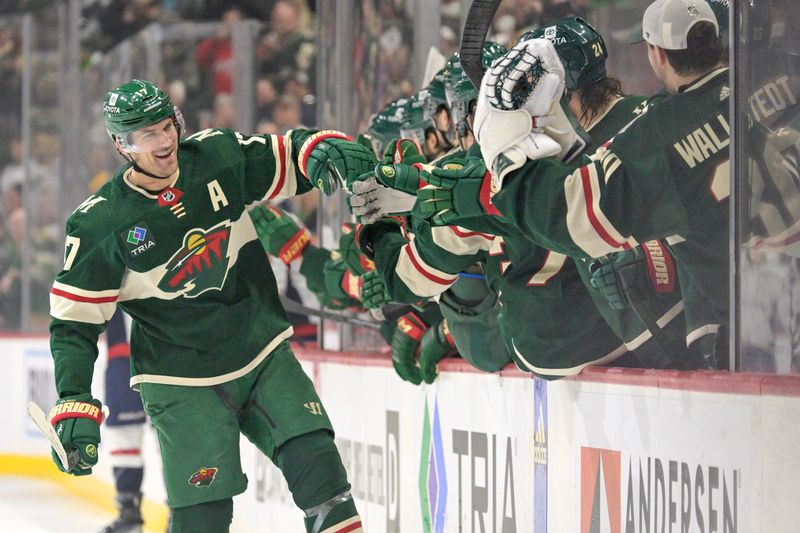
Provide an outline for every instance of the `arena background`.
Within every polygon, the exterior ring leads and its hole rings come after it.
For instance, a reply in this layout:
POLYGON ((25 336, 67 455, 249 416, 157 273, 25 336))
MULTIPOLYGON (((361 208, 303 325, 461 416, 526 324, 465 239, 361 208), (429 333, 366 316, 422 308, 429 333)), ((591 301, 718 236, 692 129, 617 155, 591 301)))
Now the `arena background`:
MULTIPOLYGON (((792 0, 731 1, 732 139, 732 362, 736 373, 595 369, 573 379, 547 383, 510 369, 497 376, 473 372, 462 362, 450 361, 434 386, 412 387, 394 376, 381 338, 369 327, 295 315, 298 353, 317 384, 339 432, 337 441, 355 480, 355 492, 369 531, 469 531, 603 532, 668 531, 797 531, 793 497, 800 491, 800 457, 797 452, 800 345, 798 262, 790 233, 779 252, 749 240, 751 214, 764 204, 752 161, 756 147, 743 135, 752 116, 799 105, 788 87, 798 80, 797 7, 792 0), (755 72, 785 72, 786 84, 763 88, 755 72)), ((55 396, 47 339, 49 287, 63 260, 63 220, 121 164, 103 127, 100 102, 105 91, 137 76, 166 87, 193 132, 212 126, 235 128, 244 132, 280 133, 299 124, 358 133, 387 101, 419 91, 437 64, 431 46, 445 59, 457 50, 469 0, 216 1, 212 0, 21 0, 0 3, 0 274, 0 351, 10 383, 1 390, 0 487, 20 477, 38 477, 60 485, 105 513, 111 507, 109 472, 101 471, 95 480, 62 479, 48 462, 47 447, 24 416, 24 404, 31 399, 48 406, 55 396)), ((573 13, 585 17, 604 35, 609 52, 608 70, 632 94, 651 94, 661 89, 648 64, 643 44, 627 44, 650 0, 505 0, 493 22, 490 39, 512 45, 521 33, 573 13)), ((251 488, 238 504, 234 531, 292 531, 299 518, 276 471, 245 442, 251 488)), ((350 219, 342 199, 310 194, 283 203, 315 231, 321 244, 335 248, 341 223, 350 219)), ((163 488, 152 468, 146 481, 150 530, 164 530, 163 488)), ((798 143, 787 143, 780 158, 769 160, 791 183, 800 182, 798 143)), ((313 307, 314 303, 293 273, 274 265, 291 298, 313 307)), ((793 215, 798 193, 789 186, 779 193, 793 215)), ((147 459, 157 465, 157 451, 150 449, 147 459)))

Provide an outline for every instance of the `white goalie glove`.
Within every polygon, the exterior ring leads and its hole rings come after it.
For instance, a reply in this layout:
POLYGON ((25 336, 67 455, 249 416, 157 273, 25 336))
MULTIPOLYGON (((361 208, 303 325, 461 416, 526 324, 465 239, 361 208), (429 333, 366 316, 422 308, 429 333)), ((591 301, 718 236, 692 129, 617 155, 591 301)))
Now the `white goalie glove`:
POLYGON ((565 158, 576 151, 574 145, 579 137, 559 104, 565 88, 565 75, 563 66, 552 43, 546 39, 532 39, 517 43, 506 55, 496 61, 483 77, 478 99, 474 124, 475 137, 481 148, 484 159, 493 176, 493 191, 497 192, 502 184, 502 179, 507 173, 520 167, 529 159, 539 159, 547 157, 565 158))
POLYGON ((348 197, 347 202, 352 214, 356 216, 358 221, 364 224, 368 224, 390 215, 402 215, 411 212, 417 197, 404 192, 387 187, 379 183, 377 179, 373 177, 364 181, 357 181, 352 184, 350 190, 352 194, 348 197))

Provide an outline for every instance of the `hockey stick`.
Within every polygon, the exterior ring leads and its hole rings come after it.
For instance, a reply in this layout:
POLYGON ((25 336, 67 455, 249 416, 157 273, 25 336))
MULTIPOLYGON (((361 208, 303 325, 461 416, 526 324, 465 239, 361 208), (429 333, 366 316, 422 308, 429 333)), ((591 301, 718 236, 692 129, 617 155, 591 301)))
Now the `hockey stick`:
POLYGON ((361 319, 338 312, 308 307, 280 294, 280 300, 285 310, 292 313, 308 315, 330 320, 375 328, 380 326, 376 323, 361 319))
POLYGON ((473 0, 466 17, 462 34, 462 39, 459 54, 461 66, 475 87, 479 91, 483 75, 482 54, 483 45, 487 34, 490 28, 495 14, 502 0, 473 0))
POLYGON ((42 409, 34 402, 27 403, 27 411, 30 417, 39 430, 49 442, 56 453, 65 471, 69 471, 76 465, 80 458, 79 450, 73 448, 68 454, 61 442, 54 428, 47 419, 42 409))

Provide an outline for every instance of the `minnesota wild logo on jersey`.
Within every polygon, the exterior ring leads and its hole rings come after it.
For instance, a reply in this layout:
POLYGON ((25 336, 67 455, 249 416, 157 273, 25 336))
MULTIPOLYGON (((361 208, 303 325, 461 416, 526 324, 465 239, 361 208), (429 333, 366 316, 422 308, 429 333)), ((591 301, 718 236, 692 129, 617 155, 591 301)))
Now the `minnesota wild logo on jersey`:
POLYGON ((171 257, 166 266, 167 272, 158 285, 159 289, 172 293, 179 292, 188 297, 195 297, 208 290, 221 288, 228 273, 230 261, 227 255, 231 226, 230 221, 225 221, 208 230, 197 228, 191 230, 184 235, 182 248, 171 257))

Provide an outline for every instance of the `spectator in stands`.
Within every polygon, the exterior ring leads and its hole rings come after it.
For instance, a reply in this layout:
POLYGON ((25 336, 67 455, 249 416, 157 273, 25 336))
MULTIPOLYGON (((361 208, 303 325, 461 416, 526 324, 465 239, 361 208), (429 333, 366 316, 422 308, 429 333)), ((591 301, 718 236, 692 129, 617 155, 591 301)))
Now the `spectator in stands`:
POLYGON ((233 93, 233 53, 231 37, 234 25, 242 19, 241 11, 236 6, 226 10, 222 17, 222 21, 216 34, 202 40, 198 45, 195 53, 195 57, 198 65, 209 79, 212 85, 214 95, 222 93, 233 93))
POLYGON ((22 183, 15 183, 3 190, 4 223, 7 239, 0 240, 0 316, 2 320, 0 328, 11 330, 18 330, 21 326, 21 279, 20 275, 21 267, 21 247, 24 234, 25 214, 22 205, 22 183))
POLYGON ((262 120, 272 116, 273 108, 278 98, 278 94, 271 76, 261 74, 256 81, 256 116, 262 120))
POLYGON ((213 116, 212 120, 216 127, 221 128, 234 128, 236 119, 235 101, 232 95, 227 93, 216 94, 214 102, 213 116))
POLYGON ((301 107, 300 103, 296 97, 288 95, 282 95, 278 100, 272 115, 272 120, 275 124, 279 132, 283 133, 292 128, 301 127, 301 107))

